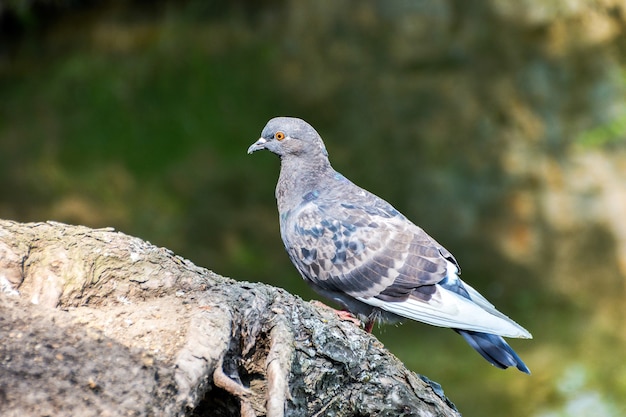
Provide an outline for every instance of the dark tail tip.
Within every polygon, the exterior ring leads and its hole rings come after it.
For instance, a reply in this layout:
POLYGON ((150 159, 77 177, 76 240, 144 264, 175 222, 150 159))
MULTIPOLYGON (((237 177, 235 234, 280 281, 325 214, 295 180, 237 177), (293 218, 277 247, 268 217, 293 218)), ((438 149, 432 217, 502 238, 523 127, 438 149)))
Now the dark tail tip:
POLYGON ((530 375, 530 371, 521 359, 502 337, 491 334, 457 329, 453 329, 462 336, 463 336, 467 343, 475 349, 479 354, 493 365, 501 369, 505 369, 511 366, 515 367, 522 372, 530 375))

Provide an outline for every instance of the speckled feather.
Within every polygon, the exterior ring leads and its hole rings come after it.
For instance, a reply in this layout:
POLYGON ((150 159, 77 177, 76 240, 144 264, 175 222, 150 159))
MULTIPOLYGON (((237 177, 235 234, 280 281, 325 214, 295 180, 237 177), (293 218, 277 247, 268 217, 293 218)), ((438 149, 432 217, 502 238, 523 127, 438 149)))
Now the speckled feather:
POLYGON ((454 329, 488 361, 500 368, 515 366, 523 372, 529 372, 523 362, 500 336, 531 338, 530 333, 501 313, 481 295, 459 278, 460 268, 451 253, 387 202, 351 182, 331 167, 323 141, 314 129, 299 118, 275 118, 268 122, 259 140, 248 149, 249 153, 266 148, 281 157, 281 171, 276 190, 282 240, 290 258, 305 280, 319 293, 338 302, 345 308, 366 320, 394 320, 404 317, 454 329))
MULTIPOLYGON (((320 190, 315 190, 313 199, 303 198, 301 204, 281 215, 281 234, 290 257, 303 276, 317 286, 330 290, 343 292, 353 297, 374 297, 404 300, 417 288, 438 283, 446 275, 445 249, 384 201, 342 178, 329 184, 319 183, 320 190)), ((429 294, 416 293, 423 297, 429 294)))

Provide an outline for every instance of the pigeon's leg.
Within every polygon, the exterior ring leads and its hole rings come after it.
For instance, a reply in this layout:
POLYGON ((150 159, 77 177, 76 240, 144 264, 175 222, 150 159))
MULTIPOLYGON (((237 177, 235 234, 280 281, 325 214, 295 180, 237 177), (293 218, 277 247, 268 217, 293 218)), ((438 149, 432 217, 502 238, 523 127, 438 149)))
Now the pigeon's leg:
POLYGON ((380 320, 381 320, 381 316, 382 312, 378 308, 374 308, 369 315, 365 324, 364 330, 368 333, 372 333, 373 328, 376 322, 380 320))
POLYGON ((317 300, 313 300, 309 302, 316 306, 333 311, 339 318, 341 320, 345 321, 349 321, 360 327, 361 325, 361 321, 353 315, 353 314, 346 310, 337 310, 317 300))

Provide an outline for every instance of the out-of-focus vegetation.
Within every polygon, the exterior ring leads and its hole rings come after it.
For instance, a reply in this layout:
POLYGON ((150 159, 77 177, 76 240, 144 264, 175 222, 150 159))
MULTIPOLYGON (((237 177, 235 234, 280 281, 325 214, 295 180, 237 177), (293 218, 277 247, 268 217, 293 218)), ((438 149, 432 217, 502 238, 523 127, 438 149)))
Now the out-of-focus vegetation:
POLYGON ((450 249, 464 268, 463 277, 534 334, 535 340, 510 342, 534 372, 532 376, 492 369, 453 332, 414 323, 377 329, 378 337, 412 369, 440 383, 465 416, 618 416, 626 414, 626 219, 626 161, 625 130, 626 6, 619 1, 468 2, 461 0, 307 2, 207 2, 201 0, 180 2, 7 2, 0 12, 0 217, 25 221, 55 220, 92 226, 110 226, 169 248, 203 266, 236 279, 269 282, 308 298, 316 297, 303 283, 288 261, 279 238, 273 191, 279 163, 271 154, 244 154, 270 116, 295 115, 310 121, 325 138, 334 167, 359 184, 384 197, 450 249))

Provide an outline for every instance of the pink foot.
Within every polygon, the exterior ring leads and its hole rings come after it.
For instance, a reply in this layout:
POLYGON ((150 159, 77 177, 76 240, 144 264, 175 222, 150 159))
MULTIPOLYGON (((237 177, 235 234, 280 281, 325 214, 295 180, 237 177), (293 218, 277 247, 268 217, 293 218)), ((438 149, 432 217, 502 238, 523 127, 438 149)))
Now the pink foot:
POLYGON ((317 300, 310 300, 310 304, 326 309, 333 311, 339 318, 341 320, 345 321, 349 321, 360 327, 362 322, 353 315, 353 314, 348 311, 344 310, 337 310, 317 300))

